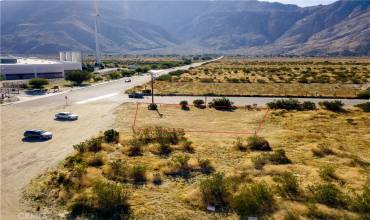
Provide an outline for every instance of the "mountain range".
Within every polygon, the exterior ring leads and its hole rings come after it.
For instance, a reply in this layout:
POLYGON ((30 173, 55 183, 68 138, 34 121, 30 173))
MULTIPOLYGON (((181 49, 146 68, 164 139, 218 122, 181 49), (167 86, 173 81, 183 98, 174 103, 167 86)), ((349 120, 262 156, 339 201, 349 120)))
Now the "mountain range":
MULTIPOLYGON (((340 0, 329 5, 322 5, 302 8, 295 5, 263 2, 255 0, 233 1, 185 1, 155 1, 104 1, 98 2, 99 14, 99 42, 104 53, 155 53, 168 54, 212 53, 260 55, 370 55, 370 1, 340 0)), ((94 29, 96 11, 93 1, 0 1, 1 13, 1 54, 51 54, 63 50, 79 50, 87 52, 93 52, 95 48, 94 29)))

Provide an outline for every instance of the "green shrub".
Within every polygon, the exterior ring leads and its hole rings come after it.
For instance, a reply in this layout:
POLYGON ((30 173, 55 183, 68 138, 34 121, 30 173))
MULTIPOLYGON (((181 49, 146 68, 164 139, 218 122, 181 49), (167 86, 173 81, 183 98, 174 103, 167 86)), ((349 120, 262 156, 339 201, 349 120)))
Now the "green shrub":
POLYGON ((77 216, 85 216, 90 219, 92 218, 97 219, 122 219, 127 218, 130 212, 130 208, 127 201, 128 197, 128 192, 123 185, 110 182, 102 181, 98 181, 92 188, 93 193, 92 197, 85 196, 79 197, 73 201, 69 207, 71 211, 71 217, 73 218, 77 216))
POLYGON ((343 216, 334 215, 323 212, 319 210, 318 209, 314 204, 310 204, 308 207, 308 210, 307 217, 309 217, 309 219, 320 220, 329 220, 346 219, 350 219, 343 216))
POLYGON ((172 76, 167 74, 163 74, 165 75, 162 75, 156 78, 157 81, 166 81, 171 82, 172 80, 172 76))
POLYGON ((87 160, 89 166, 91 166, 98 167, 103 165, 104 163, 103 156, 99 151, 98 153, 94 153, 92 157, 90 157, 88 161, 87 160))
POLYGON ((158 185, 162 184, 162 179, 160 173, 156 173, 154 174, 153 175, 153 179, 152 180, 153 184, 158 185))
POLYGON ((275 177, 274 176, 274 181, 278 182, 277 189, 280 194, 285 197, 292 198, 296 198, 299 194, 299 187, 298 178, 291 173, 289 172, 285 172, 280 175, 275 177))
POLYGON ((41 78, 34 78, 30 80, 29 81, 28 83, 31 88, 36 89, 40 89, 45 88, 43 87, 49 84, 49 81, 47 79, 41 78))
POLYGON ((115 161, 110 162, 111 171, 108 173, 106 175, 108 179, 119 182, 126 182, 127 178, 127 166, 123 161, 119 160, 115 160, 115 161))
POLYGON ((185 134, 183 129, 168 128, 157 126, 153 126, 155 127, 147 127, 135 133, 135 137, 141 142, 144 144, 153 143, 177 144, 181 141, 185 139, 185 134))
POLYGON ((304 103, 299 102, 299 100, 295 99, 282 99, 280 100, 275 100, 272 102, 267 103, 267 106, 271 109, 276 109, 295 110, 300 110, 298 111, 307 110, 315 110, 316 108, 316 104, 312 102, 308 101, 302 102, 304 103))
POLYGON ((148 105, 148 110, 156 111, 158 109, 157 104, 151 103, 148 105))
POLYGON ((117 79, 122 78, 122 76, 120 72, 119 72, 116 71, 111 73, 107 76, 111 79, 117 79))
POLYGON ((370 88, 369 88, 365 90, 360 92, 357 96, 358 98, 363 99, 369 99, 370 97, 370 88))
POLYGON ((262 216, 268 214, 272 212, 274 208, 274 200, 273 195, 271 191, 267 185, 263 183, 254 183, 247 186, 242 189, 241 192, 232 199, 231 204, 232 209, 236 211, 241 217, 256 216, 262 216))
POLYGON ((298 100, 294 99, 282 99, 280 100, 275 100, 272 102, 267 103, 267 106, 272 109, 277 109, 294 110, 302 110, 302 106, 300 102, 298 100))
POLYGON ((181 76, 184 72, 185 74, 186 70, 175 70, 177 71, 172 71, 168 73, 169 75, 174 76, 181 76))
POLYGON ((263 155, 259 155, 261 156, 254 157, 253 156, 252 161, 254 165, 255 169, 261 170, 269 161, 268 162, 268 158, 263 155))
POLYGON ((162 143, 164 142, 160 143, 159 144, 159 152, 158 150, 159 155, 165 156, 171 153, 172 152, 172 148, 171 147, 168 143, 162 143))
POLYGON ((255 135, 248 137, 247 142, 248 142, 247 145, 248 149, 258 151, 270 151, 272 150, 268 142, 265 138, 255 135))
POLYGON ((336 112, 340 112, 345 110, 343 108, 344 104, 339 100, 334 100, 336 101, 324 101, 319 103, 320 105, 321 106, 327 109, 328 110, 336 112))
POLYGON ((331 207, 345 207, 347 203, 347 199, 346 197, 334 184, 328 183, 329 184, 324 184, 312 186, 309 187, 310 192, 312 193, 313 199, 320 203, 322 203, 331 207))
POLYGON ((125 69, 121 70, 121 73, 122 77, 129 77, 134 75, 135 73, 135 71, 134 70, 130 70, 125 69))
POLYGON ((291 211, 287 211, 284 217, 284 220, 299 220, 301 219, 300 216, 295 213, 291 211))
POLYGON ((183 151, 190 153, 194 153, 194 150, 195 152, 193 145, 192 147, 192 142, 188 140, 185 140, 181 141, 181 144, 183 151))
POLYGON ((119 139, 119 132, 113 129, 109 129, 104 132, 104 140, 108 143, 118 143, 119 139))
POLYGON ((339 179, 335 172, 335 168, 331 166, 327 166, 320 168, 319 173, 320 177, 324 180, 328 181, 333 180, 337 180, 339 179))
POLYGON ((136 69, 135 71, 139 73, 147 73, 150 69, 150 67, 148 66, 141 66, 137 68, 136 69))
POLYGON ((279 149, 270 154, 266 154, 268 155, 268 160, 273 164, 290 164, 291 162, 291 161, 286 155, 285 151, 281 149, 279 149))
POLYGON ((209 174, 213 172, 214 171, 214 167, 212 165, 210 160, 208 159, 198 159, 198 163, 200 167, 200 171, 204 174, 209 174))
POLYGON ((75 145, 73 145, 73 147, 76 151, 80 153, 91 152, 97 152, 101 150, 102 138, 100 137, 96 137, 98 138, 91 138, 85 141, 75 145))
POLYGON ((135 184, 141 184, 145 183, 147 179, 146 176, 147 167, 143 165, 135 165, 131 167, 129 171, 129 177, 133 182, 135 184))
POLYGON ((217 210, 224 209, 228 207, 229 200, 230 194, 227 189, 227 185, 223 174, 221 173, 216 173, 202 180, 200 184, 200 190, 202 195, 202 199, 204 203, 206 206, 210 205, 214 206, 217 210))
POLYGON ((94 74, 93 77, 92 76, 94 82, 102 81, 103 79, 100 75, 96 74, 94 74))
POLYGON ((302 109, 305 110, 315 110, 316 108, 316 104, 314 102, 308 101, 304 101, 302 104, 302 109))
POLYGON ((272 153, 265 153, 259 156, 252 158, 252 161, 256 169, 262 169, 264 165, 269 164, 267 163, 276 164, 290 164, 291 162, 292 161, 288 158, 287 157, 284 150, 280 149, 272 153))
POLYGON ((184 100, 179 103, 181 107, 182 110, 189 110, 188 102, 185 100, 184 100))
POLYGON ((233 102, 228 99, 224 97, 222 98, 213 99, 209 104, 208 104, 210 108, 214 108, 218 110, 223 110, 230 111, 234 109, 233 104, 233 102))
POLYGON ((171 168, 171 171, 167 174, 175 176, 180 176, 186 178, 190 176, 190 173, 191 169, 189 166, 188 162, 190 158, 188 156, 184 155, 179 155, 173 158, 172 158, 169 164, 171 168))
POLYGON ((370 112, 370 102, 367 102, 363 103, 355 105, 357 107, 361 109, 365 112, 370 112))
POLYGON ((367 214, 369 217, 370 213, 370 188, 366 186, 361 194, 356 194, 351 200, 350 208, 354 211, 360 213, 367 214))
POLYGON ((142 143, 138 140, 134 138, 135 139, 130 140, 129 142, 128 155, 131 156, 138 156, 142 155, 142 143))
POLYGON ((200 99, 197 99, 193 101, 193 105, 198 108, 202 108, 200 107, 204 106, 205 103, 204 100, 200 99))
POLYGON ((91 79, 92 75, 90 72, 83 71, 79 70, 72 70, 74 71, 67 72, 65 75, 65 80, 70 81, 78 85, 80 85, 85 81, 87 81, 91 79))

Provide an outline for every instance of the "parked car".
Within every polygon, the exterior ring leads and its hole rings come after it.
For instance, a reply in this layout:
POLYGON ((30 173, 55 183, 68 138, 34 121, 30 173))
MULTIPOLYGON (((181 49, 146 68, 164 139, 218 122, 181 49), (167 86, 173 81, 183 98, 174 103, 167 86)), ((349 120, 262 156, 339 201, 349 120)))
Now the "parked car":
POLYGON ((125 79, 125 81, 123 82, 127 83, 131 82, 131 79, 125 79))
POLYGON ((131 93, 133 94, 129 94, 129 98, 135 98, 140 99, 144 98, 143 94, 137 93, 131 93))
POLYGON ((57 113, 55 116, 56 119, 67 120, 76 120, 78 119, 78 115, 70 112, 59 112, 61 113, 57 113))
POLYGON ((28 130, 24 132, 24 137, 27 138, 44 139, 51 139, 52 137, 52 133, 48 131, 40 130, 28 130))

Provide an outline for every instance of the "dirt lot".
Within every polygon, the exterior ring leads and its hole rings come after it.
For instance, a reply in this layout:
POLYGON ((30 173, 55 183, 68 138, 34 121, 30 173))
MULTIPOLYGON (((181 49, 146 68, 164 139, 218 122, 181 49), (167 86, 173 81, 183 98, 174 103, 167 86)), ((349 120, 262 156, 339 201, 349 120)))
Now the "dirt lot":
MULTIPOLYGON (((151 145, 143 147, 143 154, 136 156, 130 156, 127 149, 131 133, 132 114, 135 110, 136 104, 122 104, 115 112, 114 128, 121 132, 119 144, 105 145, 101 154, 103 166, 88 167, 82 179, 87 191, 94 181, 107 178, 111 165, 114 160, 124 161, 129 166, 142 165, 146 167, 147 182, 142 185, 127 184, 129 192, 129 203, 132 209, 133 218, 144 219, 179 219, 239 219, 234 212, 207 213, 200 197, 199 182, 208 175, 196 172, 186 179, 167 175, 168 169, 167 164, 178 156, 186 154, 190 159, 188 166, 196 170, 198 159, 209 159, 216 172, 223 172, 226 176, 238 179, 243 176, 245 183, 256 182, 263 182, 274 189, 276 183, 274 177, 281 175, 285 171, 290 171, 298 178, 299 187, 305 197, 309 195, 308 186, 320 184, 329 182, 339 187, 343 193, 361 192, 370 180, 368 165, 370 158, 370 129, 368 125, 370 121, 369 113, 365 113, 356 108, 349 109, 344 113, 335 113, 323 110, 297 112, 275 111, 271 112, 261 133, 269 142, 273 150, 283 149, 292 163, 284 165, 280 164, 267 164, 261 169, 255 169, 252 158, 259 156, 261 152, 240 151, 235 148, 236 135, 228 135, 197 133, 187 133, 186 138, 191 141, 195 151, 191 153, 184 153, 181 146, 174 145, 172 151, 168 156, 162 157, 155 154, 151 145), (335 168, 335 179, 325 180, 319 175, 320 168, 331 166, 335 168), (330 149, 331 154, 320 157, 314 155, 313 151, 321 146, 325 146, 330 149), (151 182, 156 174, 161 176, 162 184, 156 185, 151 182)), ((163 118, 170 116, 170 120, 163 124, 189 127, 193 125, 213 128, 215 126, 225 129, 243 129, 251 123, 256 124, 256 111, 218 113, 211 110, 197 110, 183 111, 178 108, 169 108, 162 111, 163 118), (204 111, 203 117, 199 117, 199 111, 204 111), (234 119, 227 114, 234 114, 234 119)), ((309 204, 306 200, 292 200, 280 197, 275 193, 276 208, 271 216, 281 220, 288 212, 306 218, 310 215, 309 204)), ((34 182, 31 188, 34 194, 40 185, 46 187, 46 198, 52 204, 58 205, 60 201, 69 204, 72 194, 63 191, 55 196, 49 197, 62 189, 57 186, 51 185, 46 181, 56 173, 49 173, 34 182)), ((331 217, 346 216, 353 219, 358 215, 348 210, 330 207, 320 204, 317 209, 331 217)), ((155 113, 141 109, 141 126, 153 124, 156 117, 155 113)), ((84 188, 75 193, 81 197, 84 193, 84 188)), ((61 167, 59 172, 70 172, 61 167)), ((91 157, 90 152, 84 156, 91 157)))

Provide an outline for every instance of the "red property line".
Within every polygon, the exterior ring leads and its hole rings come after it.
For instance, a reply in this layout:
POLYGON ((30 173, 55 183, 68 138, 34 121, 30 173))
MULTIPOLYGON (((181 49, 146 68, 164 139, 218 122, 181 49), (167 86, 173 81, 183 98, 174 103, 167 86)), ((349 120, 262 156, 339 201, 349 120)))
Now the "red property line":
POLYGON ((136 109, 134 113, 132 127, 133 131, 135 131, 136 122, 137 116, 139 105, 139 103, 136 103, 136 109))
MULTIPOLYGON (((262 129, 269 112, 269 110, 270 109, 266 108, 266 111, 258 127, 254 132, 248 131, 242 132, 224 131, 220 131, 200 130, 184 130, 184 132, 186 132, 191 133, 189 132, 196 133, 206 133, 223 134, 248 135, 257 135, 262 129)), ((132 128, 134 132, 137 130, 144 130, 144 128, 136 127, 136 123, 137 119, 139 105, 142 104, 149 104, 151 103, 141 102, 137 102, 136 104, 136 108, 134 112, 133 117, 132 128)), ((182 105, 176 104, 172 104, 160 103, 156 103, 160 106, 167 106, 165 105, 174 106, 180 106, 182 105)), ((187 105, 190 106, 195 106, 193 105, 187 105)))
POLYGON ((259 126, 255 132, 256 135, 260 132, 263 127, 265 121, 269 112, 269 111, 268 107, 267 109, 262 120, 259 125, 259 126))

